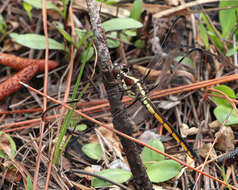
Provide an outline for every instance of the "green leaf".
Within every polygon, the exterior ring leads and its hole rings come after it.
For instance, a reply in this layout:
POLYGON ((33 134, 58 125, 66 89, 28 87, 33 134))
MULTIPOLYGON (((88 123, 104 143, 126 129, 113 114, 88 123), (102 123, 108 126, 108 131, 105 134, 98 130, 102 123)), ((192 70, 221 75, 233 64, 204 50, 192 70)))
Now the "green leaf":
POLYGON ((3 150, 2 149, 0 155, 4 157, 4 154, 8 154, 9 158, 13 158, 15 156, 16 152, 16 145, 14 141, 11 136, 5 133, 0 131, 0 138, 2 138, 4 136, 7 138, 10 143, 11 153, 7 152, 3 152, 5 151, 3 150))
POLYGON ((77 47, 78 51, 82 45, 85 45, 87 48, 88 44, 88 40, 92 40, 91 39, 93 36, 93 32, 91 31, 87 32, 86 30, 75 29, 76 34, 78 38, 77 47))
MULTIPOLYGON (((24 4, 25 2, 36 8, 41 9, 42 9, 42 0, 24 0, 24 4)), ((57 11, 62 17, 63 15, 63 14, 61 10, 56 6, 50 2, 48 1, 46 1, 46 8, 49 9, 53 9, 57 11)))
POLYGON ((88 144, 87 144, 82 147, 82 151, 90 158, 96 160, 100 160, 102 155, 102 150, 99 144, 94 143, 90 143, 88 144))
MULTIPOLYGON (((152 150, 145 147, 144 147, 142 151, 142 156, 141 154, 142 160, 143 162, 147 162, 158 161, 164 160, 164 156, 152 150)), ((162 152, 164 152, 164 147, 161 141, 157 139, 156 139, 149 141, 147 144, 161 151, 162 152)))
POLYGON ((24 2, 23 6, 25 10, 26 11, 28 16, 30 20, 31 22, 32 20, 32 13, 31 15, 32 6, 26 2, 24 2))
POLYGON ((7 137, 10 143, 11 148, 11 152, 12 156, 15 156, 16 152, 16 145, 14 141, 11 137, 10 135, 6 134, 7 137))
MULTIPOLYGON (((225 94, 232 99, 235 99, 236 97, 234 91, 229 87, 225 85, 218 85, 220 86, 216 86, 215 89, 216 89, 223 92, 225 94)), ((232 107, 232 106, 229 101, 224 98, 220 98, 218 97, 212 96, 213 101, 218 105, 224 105, 222 106, 232 107)), ((223 95, 221 94, 216 92, 212 92, 212 94, 217 95, 223 95)))
POLYGON ((199 25, 200 34, 206 49, 207 51, 209 47, 209 44, 208 35, 204 25, 200 22, 199 25))
POLYGON ((228 115, 229 114, 230 114, 228 119, 225 124, 226 125, 231 125, 238 124, 238 117, 235 111, 233 109, 231 113, 230 112, 232 108, 231 107, 223 106, 225 105, 221 105, 217 106, 214 110, 214 114, 217 120, 221 123, 223 123, 227 117, 228 115))
POLYGON ((4 19, 2 15, 0 13, 0 33, 3 34, 6 32, 7 28, 7 26, 4 19))
MULTIPOLYGON (((36 34, 24 34, 10 33, 10 37, 18 43, 21 44, 21 45, 29 48, 42 50, 46 49, 46 41, 45 36, 36 34)), ((58 42, 53 39, 49 38, 49 49, 64 50, 64 45, 58 42)))
POLYGON ((66 18, 67 10, 67 8, 68 0, 61 0, 61 1, 63 5, 63 14, 62 15, 64 19, 66 18))
POLYGON ((141 48, 140 49, 144 47, 144 46, 141 40, 139 39, 134 42, 134 46, 137 48, 141 48))
MULTIPOLYGON (((125 32, 121 32, 123 33, 120 33, 120 39, 125 42, 130 43, 131 36, 126 35, 125 32)), ((127 31, 128 31, 128 30, 127 29, 127 31)))
POLYGON ((226 54, 226 56, 229 56, 227 57, 234 55, 238 50, 238 46, 235 48, 229 49, 226 54))
POLYGON ((218 30, 214 29, 211 24, 210 21, 204 13, 202 13, 202 18, 206 24, 206 25, 208 32, 207 32, 210 38, 218 47, 222 52, 224 49, 223 43, 220 40, 218 36, 216 36, 216 33, 220 34, 218 30), (217 31, 214 31, 215 30, 217 31))
POLYGON ((120 43, 118 40, 108 39, 106 39, 107 44, 108 48, 112 48, 110 49, 115 48, 119 47, 120 43))
POLYGON ((223 179, 225 182, 228 189, 228 190, 232 190, 232 189, 229 184, 227 179, 229 178, 226 176, 226 173, 224 165, 222 167, 222 175, 223 179))
MULTIPOLYGON (((99 175, 109 179, 118 183, 122 183, 128 181, 131 177, 132 176, 131 172, 125 170, 119 169, 107 169, 97 173, 99 175)), ((105 187, 111 185, 111 183, 104 181, 100 179, 94 177, 91 182, 91 185, 95 187, 96 188, 105 187)))
MULTIPOLYGON (((115 0, 106 0, 108 1, 104 2, 105 3, 108 5, 114 5, 119 1, 115 0)), ((102 0, 101 2, 103 2, 102 0)))
POLYGON ((86 62, 90 60, 90 59, 93 55, 94 54, 94 50, 92 46, 90 47, 88 47, 86 51, 84 51, 81 57, 81 62, 83 62, 83 60, 86 62))
POLYGON ((68 42, 73 43, 73 39, 71 38, 70 34, 67 33, 63 28, 63 24, 59 22, 55 22, 54 24, 57 30, 63 35, 64 39, 66 39, 68 42))
POLYGON ((172 178, 176 176, 181 170, 181 165, 178 163, 172 160, 164 160, 157 163, 153 164, 151 164, 147 169, 147 173, 149 177, 150 180, 155 183, 159 183, 162 182, 167 181, 172 178))
POLYGON ((81 39, 87 34, 87 30, 85 29, 75 28, 75 32, 78 38, 81 39))
POLYGON ((124 34, 130 37, 135 37, 137 35, 136 31, 132 30, 127 30, 123 31, 124 34))
POLYGON ((217 38, 216 34, 212 31, 208 31, 208 35, 211 37, 216 37, 217 38))
POLYGON ((117 36, 117 32, 111 32, 105 36, 108 38, 106 39, 107 45, 109 48, 116 48, 120 45, 120 41, 116 40, 117 36), (115 39, 112 39, 113 38, 115 39))
MULTIPOLYGON (((42 0, 25 0, 23 1, 31 5, 36 8, 42 9, 42 0)), ((48 1, 46 1, 46 8, 49 9, 53 9, 58 10, 58 9, 55 5, 48 1)))
POLYGON ((130 14, 130 18, 132 18, 136 20, 140 20, 140 18, 142 11, 142 0, 135 0, 132 7, 131 6, 130 14))
MULTIPOLYGON (((221 25, 222 31, 222 37, 225 38, 226 38, 229 33, 231 34, 236 25, 236 18, 237 20, 236 14, 236 10, 234 7, 233 9, 221 10, 219 12, 219 20, 221 25)), ((219 8, 229 7, 230 6, 234 6, 238 5, 238 1, 220 1, 219 8)))
POLYGON ((188 57, 181 56, 177 56, 175 59, 177 63, 183 58, 182 63, 182 64, 190 67, 191 68, 195 69, 195 66, 192 60, 193 59, 191 59, 188 57))
POLYGON ((24 8, 27 13, 27 14, 29 18, 31 22, 32 20, 32 14, 31 13, 32 7, 29 3, 25 2, 24 1, 23 6, 24 8))
POLYGON ((0 150, 0 158, 4 158, 5 156, 5 155, 4 151, 0 150))
POLYGON ((77 125, 75 130, 78 131, 84 131, 87 127, 87 125, 85 124, 81 124, 77 125))
POLYGON ((139 22, 131 18, 115 18, 104 22, 103 24, 102 22, 102 27, 104 28, 105 32, 121 30, 132 29, 141 28, 143 25, 139 22))
POLYGON ((30 176, 28 174, 27 179, 27 190, 33 190, 33 186, 30 176))

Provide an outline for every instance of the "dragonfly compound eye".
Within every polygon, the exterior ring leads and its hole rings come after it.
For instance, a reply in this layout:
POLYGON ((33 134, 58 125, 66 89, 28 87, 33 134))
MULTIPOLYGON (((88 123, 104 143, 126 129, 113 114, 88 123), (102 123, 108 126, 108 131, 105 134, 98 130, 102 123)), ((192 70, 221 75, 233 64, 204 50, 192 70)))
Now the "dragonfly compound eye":
POLYGON ((120 65, 116 65, 118 64, 114 65, 113 70, 112 68, 112 73, 115 78, 118 78, 119 73, 120 75, 121 69, 120 65))
POLYGON ((129 74, 129 69, 127 67, 123 66, 121 69, 121 71, 127 74, 128 72, 129 74))

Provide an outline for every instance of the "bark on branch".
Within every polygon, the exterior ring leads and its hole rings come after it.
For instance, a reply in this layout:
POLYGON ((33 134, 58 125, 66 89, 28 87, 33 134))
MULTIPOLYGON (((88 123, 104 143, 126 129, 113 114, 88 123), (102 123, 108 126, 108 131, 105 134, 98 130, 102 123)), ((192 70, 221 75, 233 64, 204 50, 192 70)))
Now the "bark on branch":
MULTIPOLYGON (((110 102, 111 112, 114 117, 113 120, 114 127, 118 130, 128 135, 132 135, 132 131, 133 127, 131 123, 128 118, 127 113, 123 109, 123 105, 120 99, 120 94, 118 86, 113 77, 111 72, 112 64, 110 56, 109 51, 106 45, 106 40, 104 31, 101 25, 98 9, 96 5, 96 0, 87 0, 88 10, 89 10, 90 20, 94 34, 94 41, 96 48, 98 52, 98 64, 100 68, 103 75, 103 80, 105 87, 107 91, 109 102, 110 102), (119 113, 121 114, 114 114, 119 113)), ((135 143, 129 140, 122 137, 119 137, 128 160, 137 188, 141 190, 153 190, 152 185, 146 173, 146 171, 142 162, 139 154, 138 149, 135 143)))

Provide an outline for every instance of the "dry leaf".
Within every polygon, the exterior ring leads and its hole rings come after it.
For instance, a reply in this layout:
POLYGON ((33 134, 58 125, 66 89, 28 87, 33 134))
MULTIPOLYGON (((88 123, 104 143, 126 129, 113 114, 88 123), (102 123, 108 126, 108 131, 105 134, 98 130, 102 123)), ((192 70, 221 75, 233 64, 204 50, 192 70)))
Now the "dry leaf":
MULTIPOLYGON (((108 140, 111 146, 111 147, 119 158, 123 160, 122 153, 121 155, 122 149, 121 144, 119 139, 113 132, 106 129, 102 127, 99 127, 98 129, 105 139, 106 138, 108 140)), ((90 142, 99 143, 98 140, 97 135, 95 134, 93 135, 89 138, 89 140, 90 142)), ((111 126, 113 126, 112 124, 111 126)))
POLYGON ((221 127, 221 123, 217 120, 216 120, 212 122, 207 125, 212 129, 216 129, 221 127))
POLYGON ((12 166, 10 170, 9 168, 7 171, 7 173, 5 177, 6 180, 13 183, 17 183, 20 182, 20 181, 22 178, 21 174, 19 173, 15 167, 13 168, 12 166))
MULTIPOLYGON (((209 152, 212 145, 211 143, 207 143, 209 144, 205 144, 200 148, 199 148, 198 152, 201 157, 206 158, 208 153, 209 152)), ((215 159, 217 156, 215 151, 214 148, 212 148, 210 156, 211 159, 215 159)))
POLYGON ((183 123, 181 126, 180 130, 181 132, 181 136, 184 138, 188 136, 189 135, 193 135, 197 134, 199 129, 195 127, 189 128, 188 125, 187 125, 183 123))
POLYGON ((72 165, 70 161, 65 157, 63 155, 62 160, 62 167, 67 171, 71 169, 72 169, 72 165))
MULTIPOLYGON (((75 174, 83 178, 86 178, 88 180, 92 180, 93 176, 88 175, 84 174, 81 174, 76 172, 75 174)), ((95 173, 99 171, 94 169, 90 166, 89 166, 85 168, 84 167, 84 171, 90 172, 91 173, 95 173)))
POLYGON ((231 128, 231 127, 224 126, 220 129, 221 130, 214 135, 217 136, 218 134, 218 139, 216 144, 216 148, 224 152, 228 152, 232 150, 234 150, 234 133, 232 129, 231 128))
POLYGON ((3 49, 0 51, 5 52, 10 52, 17 51, 22 48, 22 46, 16 43, 11 39, 7 39, 4 43, 3 49))
POLYGON ((164 0, 166 1, 168 5, 177 6, 179 5, 179 1, 177 0, 164 0))
POLYGON ((74 186, 75 189, 82 190, 93 190, 95 189, 91 187, 91 188, 88 187, 84 185, 71 181, 71 182, 74 186))
POLYGON ((157 80, 158 78, 161 74, 161 70, 149 69, 146 67, 141 66, 137 65, 134 65, 133 67, 136 71, 140 73, 140 75, 141 75, 145 76, 149 71, 149 74, 146 79, 152 82, 157 80))

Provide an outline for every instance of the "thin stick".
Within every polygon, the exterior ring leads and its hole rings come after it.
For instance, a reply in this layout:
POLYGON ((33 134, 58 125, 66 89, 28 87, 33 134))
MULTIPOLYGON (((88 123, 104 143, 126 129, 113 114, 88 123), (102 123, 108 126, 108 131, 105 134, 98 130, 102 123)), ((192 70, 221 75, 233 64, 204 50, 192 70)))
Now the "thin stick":
MULTIPOLYGON (((43 18, 44 32, 46 40, 45 60, 45 66, 44 89, 44 93, 47 94, 48 88, 48 67, 49 49, 48 35, 47 26, 47 15, 46 4, 46 0, 43 0, 42 3, 42 10, 43 18)), ((39 144, 38 148, 36 165, 34 173, 33 188, 33 190, 36 190, 37 188, 37 184, 39 171, 41 156, 42 142, 45 125, 45 121, 43 119, 41 123, 42 124, 40 130, 39 144)), ((47 99, 48 98, 44 97, 43 102, 43 110, 44 112, 47 108, 47 99)), ((48 184, 45 184, 46 187, 48 187, 48 184)))

